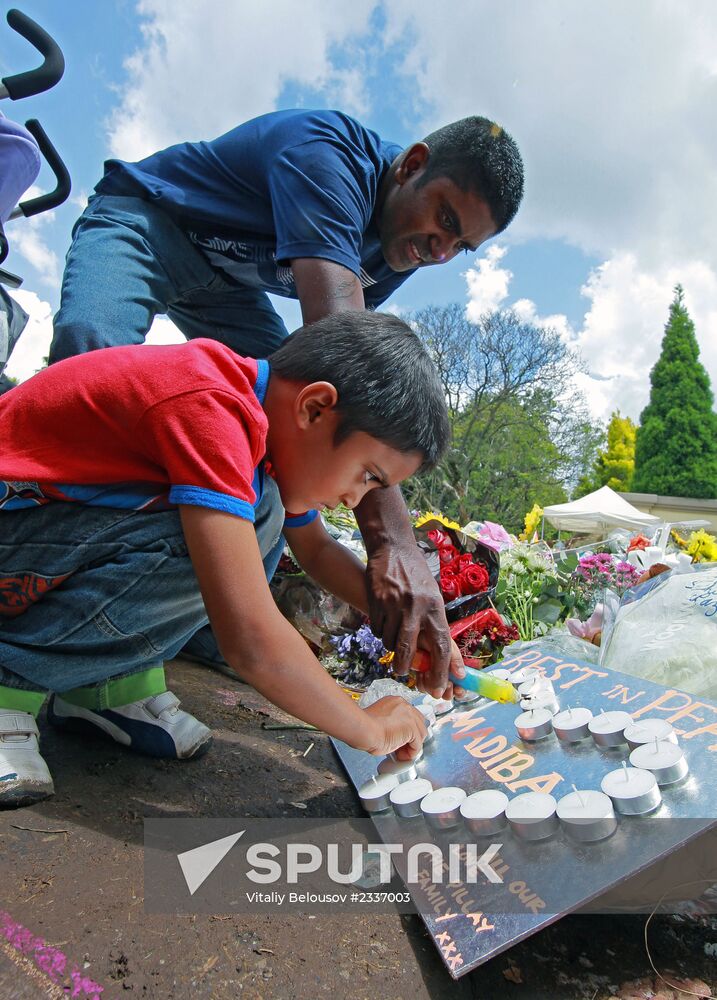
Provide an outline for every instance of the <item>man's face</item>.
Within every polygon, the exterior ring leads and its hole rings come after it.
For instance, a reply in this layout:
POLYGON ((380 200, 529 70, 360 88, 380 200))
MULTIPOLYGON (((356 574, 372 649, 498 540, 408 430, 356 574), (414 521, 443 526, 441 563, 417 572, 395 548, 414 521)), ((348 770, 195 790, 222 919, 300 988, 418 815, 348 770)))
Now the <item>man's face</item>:
POLYGON ((495 234, 496 227, 486 202, 471 191, 465 192, 446 176, 437 176, 421 186, 419 182, 425 170, 427 161, 427 147, 420 142, 403 153, 403 158, 391 179, 377 217, 383 255, 393 271, 402 272, 418 267, 447 262, 463 251, 474 252, 482 242, 495 234))

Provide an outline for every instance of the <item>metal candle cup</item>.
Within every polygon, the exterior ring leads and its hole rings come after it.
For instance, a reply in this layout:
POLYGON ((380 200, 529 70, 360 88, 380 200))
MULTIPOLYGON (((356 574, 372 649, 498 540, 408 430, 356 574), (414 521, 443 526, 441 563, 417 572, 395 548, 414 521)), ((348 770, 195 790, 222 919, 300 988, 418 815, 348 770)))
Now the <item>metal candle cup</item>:
POLYGON ((552 715, 557 714, 560 710, 560 705, 554 693, 548 690, 544 690, 531 697, 523 697, 520 702, 520 708, 527 712, 530 708, 538 709, 546 709, 552 715))
POLYGON ((418 703, 414 707, 423 715, 427 725, 432 726, 436 721, 437 717, 434 709, 431 705, 424 702, 418 703))
POLYGON ((502 671, 514 685, 518 686, 541 676, 540 672, 537 668, 523 667, 516 670, 511 673, 507 671, 502 671))
POLYGON ((380 812, 390 808, 390 793, 399 783, 398 776, 391 774, 383 774, 367 780, 359 789, 359 796, 365 810, 370 813, 380 812))
POLYGON ((514 724, 520 737, 524 740, 531 741, 536 741, 549 736, 553 729, 553 717, 550 711, 544 708, 538 708, 525 711, 514 720, 514 724))
POLYGON ((528 792, 519 795, 510 800, 506 808, 506 817, 514 833, 523 840, 533 841, 545 839, 557 831, 559 824, 556 812, 556 801, 552 795, 545 793, 528 792))
POLYGON ((557 804, 557 815, 563 827, 570 836, 581 842, 595 842, 609 837, 618 826, 612 801, 608 795, 595 790, 576 790, 562 797, 557 804))
POLYGON ((500 668, 497 669, 486 671, 491 674, 491 676, 504 680, 509 680, 513 683, 517 683, 514 679, 514 675, 511 675, 510 671, 500 668))
POLYGON ((492 835, 501 831, 505 827, 507 822, 505 812, 509 799, 504 793, 498 790, 486 789, 469 795, 460 805, 460 813, 466 826, 471 833, 478 836, 492 835))
POLYGON ((575 743, 589 736, 589 724, 593 717, 592 713, 589 709, 581 707, 567 709, 555 715, 552 720, 554 731, 560 740, 567 743, 575 743))
POLYGON ((617 812, 627 815, 639 815, 650 812, 656 808, 661 802, 661 794, 656 780, 653 774, 646 770, 623 766, 610 772, 603 777, 601 784, 601 790, 611 798, 617 812))
POLYGON ((626 741, 623 731, 632 724, 632 717, 629 713, 621 711, 611 711, 603 712, 599 715, 594 717, 588 724, 588 728, 596 745, 603 747, 613 747, 623 745, 626 741))
POLYGON ((482 696, 479 691, 475 691, 468 689, 464 689, 464 693, 463 697, 458 697, 454 689, 454 699, 455 707, 461 707, 459 706, 470 704, 480 699, 482 696))
POLYGON ((541 676, 536 674, 518 685, 518 690, 522 697, 529 697, 533 695, 537 696, 539 693, 548 692, 555 694, 552 682, 541 676))
POLYGON ((656 718, 648 718, 635 721, 625 729, 624 737, 631 751, 639 746, 653 741, 667 741, 677 744, 678 740, 673 728, 669 723, 662 719, 656 718))
POLYGON ((680 747, 670 741, 655 741, 636 747, 630 754, 629 761, 633 767, 645 769, 652 773, 660 786, 669 785, 681 780, 689 771, 688 763, 680 747))
POLYGON ((466 797, 466 793, 463 789, 453 786, 446 786, 430 792, 421 802, 421 811, 429 826, 435 829, 445 829, 457 826, 460 821, 460 805, 466 797))
POLYGON ((397 760, 391 755, 382 760, 379 764, 377 770, 378 775, 394 775, 399 783, 416 779, 417 775, 415 760, 405 761, 397 760))
POLYGON ((429 695, 427 695, 423 704, 430 706, 433 710, 436 716, 442 716, 453 709, 453 700, 440 699, 436 699, 429 695))
POLYGON ((431 782, 425 778, 420 778, 410 781, 402 782, 391 791, 389 797, 396 814, 404 818, 412 818, 421 816, 421 801, 433 790, 431 782))

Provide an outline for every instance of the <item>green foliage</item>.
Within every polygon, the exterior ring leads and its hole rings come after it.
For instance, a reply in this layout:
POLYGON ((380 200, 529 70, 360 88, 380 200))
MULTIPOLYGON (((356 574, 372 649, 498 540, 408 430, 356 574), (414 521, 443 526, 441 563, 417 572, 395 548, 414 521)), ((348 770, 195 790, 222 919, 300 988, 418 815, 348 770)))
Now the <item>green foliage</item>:
POLYGON ((582 496, 606 485, 617 492, 629 492, 631 485, 635 463, 635 444, 637 428, 630 418, 621 416, 619 410, 613 412, 607 428, 607 440, 606 447, 600 449, 593 465, 591 475, 583 479, 578 486, 576 496, 582 496))
POLYGON ((635 470, 632 485, 632 491, 698 498, 714 498, 717 494, 717 416, 713 410, 713 397, 708 374, 699 360, 699 350, 692 321, 685 307, 682 288, 677 285, 664 335, 660 357, 651 372, 651 390, 649 403, 643 411, 636 439, 635 470))
POLYGON ((453 431, 452 447, 437 469, 402 486, 409 507, 442 511, 462 524, 472 519, 497 521, 516 533, 522 529, 524 514, 537 502, 542 506, 566 501, 578 477, 592 463, 601 432, 591 423, 582 400, 573 389, 576 362, 556 331, 524 323, 512 312, 496 312, 484 315, 478 324, 469 323, 462 305, 430 307, 414 315, 413 322, 436 362, 446 392, 453 431))

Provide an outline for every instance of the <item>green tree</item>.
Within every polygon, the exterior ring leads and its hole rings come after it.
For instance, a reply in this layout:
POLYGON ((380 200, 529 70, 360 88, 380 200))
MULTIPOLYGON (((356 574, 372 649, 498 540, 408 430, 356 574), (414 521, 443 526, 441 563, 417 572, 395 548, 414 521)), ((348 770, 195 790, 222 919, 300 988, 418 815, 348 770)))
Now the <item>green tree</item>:
POLYGON ((573 385, 577 362, 556 331, 523 322, 511 311, 488 313, 476 325, 466 320, 464 307, 457 304, 445 307, 431 306, 412 316, 413 326, 425 341, 435 361, 446 392, 453 431, 452 447, 434 472, 410 480, 403 488, 409 507, 440 510, 462 523, 474 519, 498 520, 511 530, 521 530, 525 512, 537 502, 543 505, 567 500, 577 478, 593 461, 597 439, 583 402, 573 385))
POLYGON ((715 498, 717 494, 717 416, 713 410, 713 395, 708 374, 699 360, 699 351, 693 323, 685 306, 682 286, 677 285, 671 306, 659 358, 650 374, 651 388, 649 403, 642 413, 636 438, 635 469, 632 485, 632 491, 698 498, 715 498))
POLYGON ((607 429, 607 446, 599 450, 590 474, 579 483, 576 495, 582 496, 606 485, 616 491, 626 492, 630 490, 635 464, 635 456, 636 426, 629 417, 623 417, 618 409, 612 413, 607 429))

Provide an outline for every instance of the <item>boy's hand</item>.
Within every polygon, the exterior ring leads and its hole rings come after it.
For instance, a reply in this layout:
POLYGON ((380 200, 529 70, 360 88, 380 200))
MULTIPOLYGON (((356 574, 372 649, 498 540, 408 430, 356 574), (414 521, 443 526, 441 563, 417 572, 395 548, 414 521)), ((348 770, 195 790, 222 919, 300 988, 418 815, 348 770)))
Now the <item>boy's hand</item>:
POLYGON ((369 743, 360 747, 375 755, 385 755, 395 751, 398 758, 408 760, 414 758, 421 748, 427 733, 424 716, 401 697, 397 696, 386 696, 365 709, 365 713, 370 716, 372 725, 370 730, 369 743))

